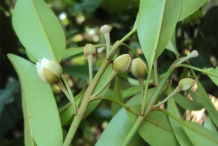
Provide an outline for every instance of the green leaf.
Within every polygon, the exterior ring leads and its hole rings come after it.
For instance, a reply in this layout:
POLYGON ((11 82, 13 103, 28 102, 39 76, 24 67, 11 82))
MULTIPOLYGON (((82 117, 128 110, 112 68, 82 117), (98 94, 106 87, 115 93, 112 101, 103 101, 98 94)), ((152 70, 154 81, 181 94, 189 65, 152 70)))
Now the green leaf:
POLYGON ((217 132, 216 128, 214 124, 211 120, 210 116, 208 116, 205 121, 203 126, 209 130, 213 132, 217 133, 217 132))
POLYGON ((192 101, 190 100, 186 97, 179 93, 177 94, 173 97, 173 98, 178 105, 183 108, 189 110, 199 110, 203 108, 204 108, 204 106, 202 102, 196 101, 192 101))
POLYGON ((209 97, 208 96, 208 95, 201 84, 197 78, 195 78, 198 88, 198 95, 207 111, 210 116, 212 120, 215 124, 217 127, 218 125, 218 112, 212 103, 209 97))
POLYGON ((180 56, 179 52, 177 51, 176 42, 176 37, 175 33, 176 33, 175 30, 171 38, 171 39, 168 43, 166 47, 166 49, 167 49, 175 54, 175 55, 180 56))
POLYGON ((181 7, 180 14, 178 20, 179 21, 183 20, 184 19, 199 9, 203 4, 207 2, 207 0, 181 0, 181 7))
MULTIPOLYGON (((140 127, 138 131, 138 132, 147 143, 149 143, 149 145, 163 145, 172 146, 179 145, 174 134, 169 122, 167 115, 165 113, 158 111, 151 111, 144 121, 140 127)), ((133 114, 128 114, 132 124, 134 123, 134 122, 137 118, 137 116, 133 114)), ((132 108, 138 111, 140 111, 140 105, 136 106, 132 106, 129 108, 132 108)), ((130 113, 129 111, 128 113, 130 113)))
POLYGON ((47 5, 44 0, 20 0, 16 2, 15 8, 13 14, 12 20, 15 31, 19 39, 24 46, 34 57, 38 59, 42 59, 44 57, 51 60, 56 60, 60 62, 64 54, 66 42, 65 37, 60 24, 57 18, 56 17, 47 5))
MULTIPOLYGON (((118 111, 118 112, 112 119, 109 123, 107 127, 103 132, 98 140, 96 144, 96 146, 120 146, 131 128, 132 128, 132 124, 130 122, 126 112, 125 109, 122 108, 122 109, 118 111)), ((128 145, 131 146, 138 146, 143 145, 144 141, 143 140, 139 135, 140 134, 136 134, 131 141, 132 142, 128 145)))
MULTIPOLYGON (((121 89, 119 81, 119 77, 116 77, 115 85, 113 94, 112 98, 118 101, 123 102, 123 96, 121 90, 121 89)), ((112 102, 111 105, 111 111, 113 117, 119 110, 120 110, 122 106, 116 103, 112 102)))
POLYGON ((217 146, 218 144, 218 134, 210 131, 207 129, 198 124, 192 122, 186 121, 183 122, 188 125, 188 126, 192 128, 188 128, 187 126, 182 126, 184 130, 188 136, 189 137, 190 137, 191 142, 196 146, 217 146))
MULTIPOLYGON (((179 123, 174 119, 172 117, 168 117, 172 128, 176 137, 178 141, 181 146, 191 146, 193 145, 190 140, 189 138, 184 131, 180 123, 179 123)), ((175 116, 176 117, 180 119, 182 119, 182 117, 175 102, 173 98, 169 99, 171 100, 168 100, 167 104, 167 108, 168 112, 175 116)))
POLYGON ((67 49, 64 51, 64 55, 63 58, 67 58, 78 54, 83 52, 83 47, 79 48, 71 48, 67 49))
POLYGON ((86 65, 79 65, 75 66, 62 66, 64 72, 68 73, 69 75, 73 77, 77 77, 87 80, 89 79, 89 73, 88 66, 86 65))
POLYGON ((63 138, 62 137, 62 132, 60 120, 58 113, 58 110, 56 104, 50 85, 47 84, 41 81, 38 76, 35 65, 24 59, 14 55, 10 54, 8 56, 18 74, 21 83, 22 91, 22 101, 24 116, 25 130, 24 128, 25 140, 25 145, 29 145, 34 146, 33 138, 38 145, 44 145, 49 146, 58 145, 62 145, 63 138))
POLYGON ((139 11, 137 19, 137 27, 138 31, 137 31, 140 43, 142 47, 142 49, 148 63, 150 70, 155 59, 162 53, 170 39, 172 35, 176 25, 179 16, 180 8, 180 4, 181 4, 180 0, 141 0, 140 3, 139 11))
MULTIPOLYGON (((207 74, 210 79, 218 86, 218 77, 213 77, 215 76, 209 75, 207 74)), ((207 71, 213 74, 218 75, 218 67, 215 67, 217 68, 207 71)))

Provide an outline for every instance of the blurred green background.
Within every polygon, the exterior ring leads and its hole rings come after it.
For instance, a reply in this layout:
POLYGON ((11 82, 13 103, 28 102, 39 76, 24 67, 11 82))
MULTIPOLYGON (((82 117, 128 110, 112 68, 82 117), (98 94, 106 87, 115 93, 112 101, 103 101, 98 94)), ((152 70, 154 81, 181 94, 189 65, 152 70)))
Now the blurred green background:
MULTIPOLYGON (((99 30, 100 26, 107 24, 112 27, 111 38, 112 43, 121 38, 130 31, 133 26, 138 10, 139 0, 52 0, 45 0, 59 19, 65 33, 67 42, 66 49, 81 47, 88 43, 97 44, 104 43, 104 39, 99 30)), ((12 53, 28 59, 25 49, 19 41, 13 29, 11 21, 13 10, 16 0, 1 0, 0 5, 0 66, 0 146, 5 145, 10 141, 15 140, 9 145, 23 145, 23 124, 21 100, 21 91, 18 77, 7 57, 7 53, 12 53)), ((217 66, 218 52, 218 0, 209 0, 206 4, 192 15, 177 24, 175 33, 176 37, 176 44, 179 54, 183 56, 193 50, 199 51, 199 58, 189 60, 192 65, 201 68, 209 68, 217 66)), ((76 145, 93 145, 111 118, 110 107, 110 102, 102 101, 96 110, 88 117, 82 123, 77 134, 78 139, 73 143, 76 145)), ((83 54, 79 54, 66 59, 61 62, 67 79, 75 95, 77 95, 87 83, 88 77, 88 69, 86 59, 83 54)), ((158 60, 158 71, 160 74, 164 73, 176 58, 172 52, 165 50, 158 60)), ((218 97, 218 92, 217 87, 206 75, 198 74, 201 82, 209 94, 218 97)), ((139 42, 136 33, 129 38, 125 42, 143 57, 139 42)), ((63 106, 67 101, 63 94, 59 89, 54 86, 53 88, 57 103, 59 107, 63 106)), ((180 68, 174 74, 175 86, 178 80, 183 76, 188 74, 187 70, 180 68)), ((104 54, 100 54, 95 58, 94 69, 96 72, 105 56, 104 54)), ((121 80, 121 88, 124 89, 131 85, 125 80, 121 80)), ((125 47, 120 47, 120 53, 128 53, 125 47)))

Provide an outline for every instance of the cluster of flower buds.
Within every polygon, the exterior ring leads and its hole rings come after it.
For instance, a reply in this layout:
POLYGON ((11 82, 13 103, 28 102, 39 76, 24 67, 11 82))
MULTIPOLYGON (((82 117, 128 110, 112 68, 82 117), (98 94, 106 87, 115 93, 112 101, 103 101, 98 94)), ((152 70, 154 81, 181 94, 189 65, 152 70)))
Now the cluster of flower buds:
POLYGON ((37 72, 41 80, 45 82, 45 83, 52 84, 58 83, 60 81, 62 73, 62 69, 59 63, 55 62, 56 61, 51 61, 45 58, 43 58, 43 59, 36 63, 37 72))

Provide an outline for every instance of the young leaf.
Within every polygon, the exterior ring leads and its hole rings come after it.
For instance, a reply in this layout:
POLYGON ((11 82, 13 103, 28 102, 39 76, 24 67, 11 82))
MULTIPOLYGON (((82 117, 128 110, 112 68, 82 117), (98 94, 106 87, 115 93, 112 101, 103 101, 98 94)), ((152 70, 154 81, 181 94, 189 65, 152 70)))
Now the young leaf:
POLYGON ((24 46, 34 57, 38 59, 42 59, 44 57, 51 60, 56 60, 60 62, 64 53, 65 49, 66 42, 65 37, 60 24, 57 18, 56 17, 47 5, 44 0, 20 0, 16 2, 15 8, 13 14, 12 20, 15 31, 19 39, 24 46))
POLYGON ((57 107, 50 85, 46 84, 40 80, 37 73, 36 68, 33 64, 26 60, 15 55, 9 54, 8 56, 13 65, 18 73, 21 84, 22 90, 22 103, 24 115, 25 131, 24 129, 25 137, 25 145, 29 145, 34 146, 34 141, 39 145, 53 146, 54 145, 62 145, 63 138, 62 137, 62 132, 60 120, 57 107))
POLYGON ((191 122, 187 121, 183 122, 188 125, 190 125, 188 126, 193 128, 189 128, 186 126, 182 126, 187 135, 189 136, 192 143, 196 146, 207 146, 205 145, 212 146, 217 146, 218 144, 218 134, 210 131, 207 129, 198 124, 191 122))
MULTIPOLYGON (((130 122, 126 112, 125 109, 122 108, 122 109, 118 111, 118 112, 112 119, 105 130, 103 132, 98 140, 96 144, 96 146, 116 146, 121 145, 124 139, 128 133, 131 128, 132 128, 132 124, 130 122)), ((143 145, 144 141, 143 140, 139 135, 140 134, 136 134, 131 141, 132 142, 128 145, 131 146, 138 146, 143 145)))
POLYGON ((148 63, 150 69, 155 59, 162 53, 170 39, 172 35, 176 25, 179 16, 180 8, 180 4, 181 4, 180 0, 141 0, 140 3, 139 12, 137 18, 137 31, 140 43, 142 47, 142 49, 148 63))
MULTIPOLYGON (((209 75, 207 74, 210 79, 218 86, 218 77, 213 77, 215 76, 209 75)), ((212 73, 216 75, 218 75, 218 67, 215 67, 217 68, 207 71, 211 73, 212 73)))
POLYGON ((211 121, 210 116, 208 116, 205 121, 203 126, 209 130, 213 132, 217 133, 216 127, 215 126, 213 122, 211 121))
POLYGON ((201 102, 196 101, 192 101, 188 99, 186 98, 188 97, 183 96, 183 95, 179 93, 177 94, 173 97, 173 98, 176 103, 181 107, 188 110, 199 110, 203 108, 204 108, 203 103, 201 102))
MULTIPOLYGON (((116 80, 113 94, 112 98, 114 98, 114 99, 119 101, 122 102, 123 102, 123 98, 120 85, 119 81, 119 77, 116 77, 116 80)), ((112 102, 111 107, 112 116, 113 116, 120 110, 122 106, 121 106, 116 103, 112 102)))
MULTIPOLYGON (((174 119, 172 117, 168 117, 172 128, 176 137, 178 141, 181 146, 189 146, 193 145, 190 140, 189 138, 184 131, 180 123, 179 123, 174 119)), ((167 108, 168 112, 175 116, 176 117, 180 119, 182 118, 182 117, 173 98, 169 99, 171 100, 168 100, 167 104, 167 108)))
POLYGON ((210 116, 212 120, 215 124, 217 127, 218 125, 218 112, 212 103, 206 92, 201 84, 197 78, 195 78, 198 88, 198 95, 206 109, 210 116))
POLYGON ((178 21, 180 21, 184 19, 196 11, 205 3, 206 3, 207 0, 181 0, 181 9, 178 21))

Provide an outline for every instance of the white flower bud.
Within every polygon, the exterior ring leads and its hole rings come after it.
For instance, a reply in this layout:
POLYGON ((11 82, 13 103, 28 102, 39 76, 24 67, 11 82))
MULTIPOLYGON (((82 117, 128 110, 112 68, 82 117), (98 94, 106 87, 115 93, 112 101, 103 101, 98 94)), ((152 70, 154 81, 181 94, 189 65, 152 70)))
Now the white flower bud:
POLYGON ((130 66, 131 72, 133 75, 134 76, 137 78, 144 78, 145 75, 147 71, 147 68, 143 61, 139 58, 136 58, 132 60, 131 67, 130 66))
POLYGON ((40 79, 46 83, 51 84, 57 83, 60 79, 62 74, 62 69, 59 63, 55 62, 56 61, 51 61, 45 58, 41 59, 43 60, 39 60, 39 62, 37 62, 35 66, 36 66, 38 75, 39 75, 40 79))
POLYGON ((83 51, 85 56, 91 55, 95 55, 96 53, 96 48, 91 44, 86 44, 83 51))
POLYGON ((111 29, 108 25, 104 25, 100 27, 100 31, 102 34, 106 33, 110 33, 111 29))
POLYGON ((126 54, 122 55, 118 57, 114 60, 113 67, 114 70, 118 73, 124 73, 128 71, 131 65, 131 60, 132 62, 131 56, 129 54, 126 54))
POLYGON ((180 80, 178 84, 179 88, 184 91, 189 89, 195 84, 195 80, 194 80, 190 78, 185 78, 181 80, 180 80))

